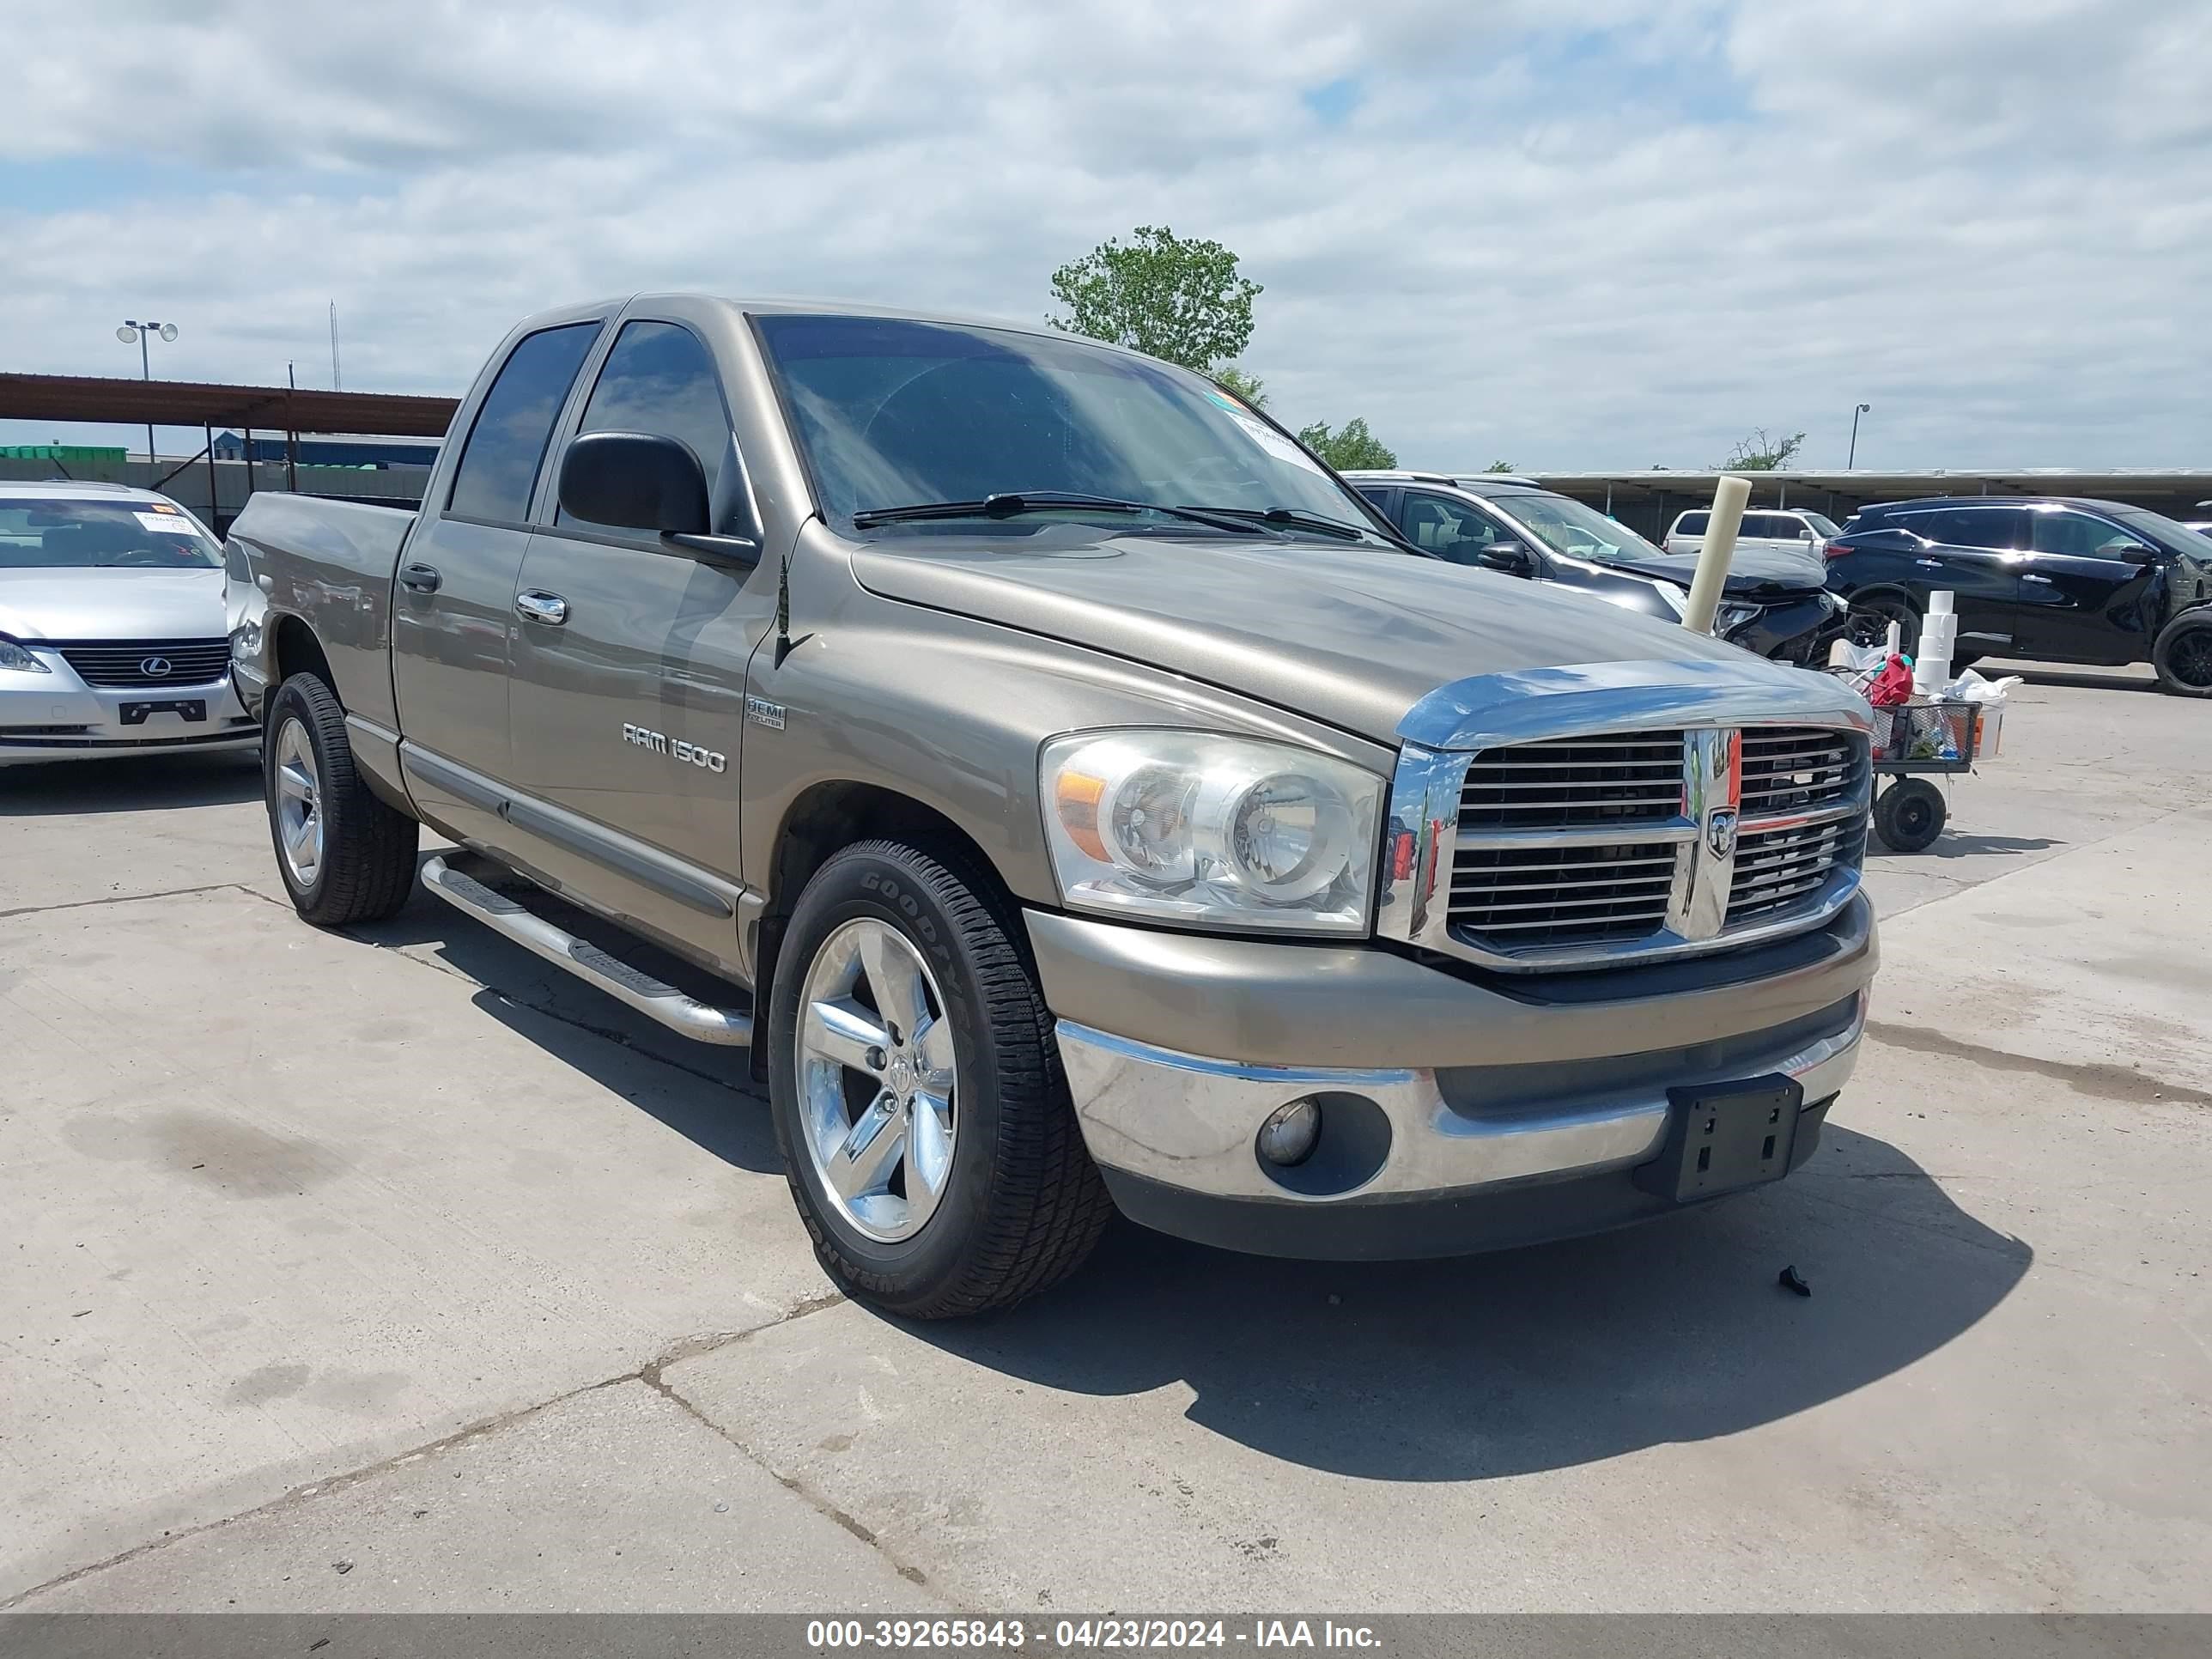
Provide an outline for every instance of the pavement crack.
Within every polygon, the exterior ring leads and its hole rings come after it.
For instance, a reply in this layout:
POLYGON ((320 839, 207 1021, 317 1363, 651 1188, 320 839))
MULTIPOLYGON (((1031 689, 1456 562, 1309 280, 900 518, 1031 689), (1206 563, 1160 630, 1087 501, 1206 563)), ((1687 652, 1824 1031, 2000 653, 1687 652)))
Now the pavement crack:
POLYGON ((91 908, 98 908, 222 891, 243 890, 237 883, 216 883, 201 885, 149 892, 112 895, 102 898, 63 902, 52 904, 24 906, 0 911, 0 922, 19 917, 91 908))
MULTIPOLYGON (((850 1512, 838 1506, 799 1476, 779 1468, 759 1452, 705 1413, 663 1375, 665 1367, 726 1344, 712 1340, 706 1347, 694 1348, 680 1343, 641 1373, 640 1379, 726 1443, 823 1516, 881 1555, 900 1577, 918 1586, 929 1586, 943 1595, 943 1588, 932 1586, 922 1569, 907 1561, 876 1531, 850 1512)), ((728 1340, 740 1340, 844 1303, 847 1297, 834 1292, 799 1304, 782 1318, 728 1340)))
POLYGON ((1960 1039, 1932 1029, 1869 1021, 1866 1035, 1885 1045, 1916 1054, 1961 1060, 1994 1072, 2042 1077, 2065 1084, 2080 1094, 2122 1103, 2147 1104, 2167 1102, 2212 1106, 2212 1092, 2158 1079, 2133 1068, 2106 1063, 2060 1061, 2020 1054, 1960 1039))
MULTIPOLYGON (((39 1595, 192 1537, 226 1528, 238 1522, 295 1507, 330 1493, 348 1489, 410 1462, 455 1448, 524 1421, 571 1400, 631 1382, 641 1382, 666 1397, 821 1511, 873 1545, 873 1537, 792 1483, 707 1419, 661 1381, 662 1368, 720 1348, 845 1303, 841 1293, 827 1292, 804 1299, 764 1323, 738 1331, 702 1334, 680 1339, 635 1369, 571 1389, 539 1401, 489 1416, 444 1436, 393 1454, 373 1463, 304 1483, 234 1514, 174 1531, 64 1572, 0 1601, 0 1613, 14 1610, 39 1595)), ((902 1575, 921 1583, 920 1575, 893 1561, 902 1575)))

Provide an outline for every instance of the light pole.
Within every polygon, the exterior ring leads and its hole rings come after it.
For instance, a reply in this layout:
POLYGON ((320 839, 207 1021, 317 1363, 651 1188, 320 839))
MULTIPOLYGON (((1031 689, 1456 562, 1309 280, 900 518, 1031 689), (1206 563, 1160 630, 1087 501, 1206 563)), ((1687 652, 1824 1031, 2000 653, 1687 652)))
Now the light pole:
MULTIPOLYGON (((126 321, 115 330, 118 340, 126 344, 135 342, 140 344, 142 355, 142 379, 150 382, 150 364, 148 348, 148 336, 156 334, 167 343, 176 341, 179 331, 173 323, 126 321)), ((149 418, 147 426, 149 465, 152 466, 155 459, 154 423, 149 418)))
POLYGON ((1847 458, 1847 471, 1855 467, 1856 441, 1860 416, 1871 410, 1871 404, 1861 403, 1855 406, 1853 416, 1849 454, 1847 458))

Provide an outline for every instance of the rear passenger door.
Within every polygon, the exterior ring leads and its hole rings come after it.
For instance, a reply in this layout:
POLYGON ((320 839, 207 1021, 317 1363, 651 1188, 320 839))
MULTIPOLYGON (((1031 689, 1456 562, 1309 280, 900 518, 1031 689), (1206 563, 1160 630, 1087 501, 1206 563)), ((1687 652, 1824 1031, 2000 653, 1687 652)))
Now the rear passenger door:
POLYGON ((1900 515, 1895 522, 1923 544, 1907 550, 1903 577, 1917 608, 1925 613, 1931 592, 1946 589, 1954 593, 1961 642, 1971 636, 1977 649, 1988 650, 2014 646, 2019 626, 2019 580, 2028 540, 2027 513, 2019 507, 1968 506, 1900 515))
MULTIPOLYGON (((548 497, 514 593, 518 633, 511 690, 518 796, 510 817, 532 840, 532 861, 597 904, 720 958, 735 953, 734 905, 739 890, 739 773, 748 658, 774 621, 775 560, 750 569, 693 556, 647 533, 575 520, 548 497)), ((706 472, 719 532, 760 538, 715 355, 681 301, 625 313, 602 362, 587 371, 592 387, 562 446, 586 432, 621 430, 675 437, 690 448, 706 472)))
POLYGON ((531 516, 552 434, 580 368, 601 330, 602 319, 586 316, 526 334, 511 343, 474 407, 463 410, 455 429, 465 433, 450 465, 442 459, 416 526, 403 551, 392 603, 392 672, 410 792, 435 824, 459 836, 497 841, 502 786, 513 770, 508 726, 508 682, 514 630, 512 600, 531 533, 531 516))

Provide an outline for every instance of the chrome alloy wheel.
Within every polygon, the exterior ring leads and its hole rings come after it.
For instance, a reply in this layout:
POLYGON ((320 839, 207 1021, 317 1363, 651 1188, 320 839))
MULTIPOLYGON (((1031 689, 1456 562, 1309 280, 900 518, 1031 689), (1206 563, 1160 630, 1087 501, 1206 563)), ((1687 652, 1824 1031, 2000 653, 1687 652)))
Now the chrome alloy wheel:
POLYGON ((799 1011, 797 1087, 808 1156, 830 1200, 845 1219, 872 1240, 896 1243, 917 1235, 933 1213, 950 1179, 957 1125, 959 1070, 944 1000, 917 949, 890 924, 865 916, 843 924, 824 939, 808 970, 799 1011))
POLYGON ((304 892, 313 885, 324 858, 324 832, 319 781, 313 750, 304 725, 295 718, 285 721, 276 738, 275 780, 277 794, 276 807, 277 836, 283 859, 295 887, 304 892))

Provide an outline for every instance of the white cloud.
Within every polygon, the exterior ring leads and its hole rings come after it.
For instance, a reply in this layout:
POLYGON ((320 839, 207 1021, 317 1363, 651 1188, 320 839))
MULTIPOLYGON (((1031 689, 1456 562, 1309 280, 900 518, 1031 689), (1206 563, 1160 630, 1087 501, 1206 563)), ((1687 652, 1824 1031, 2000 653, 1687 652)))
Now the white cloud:
POLYGON ((11 132, 23 201, 0 222, 0 365, 79 374, 123 370, 113 322, 149 308, 185 326, 159 372, 219 380, 321 379, 325 301, 338 301, 350 386, 455 391, 508 324, 535 307, 642 287, 813 293, 1038 319, 1053 266, 1139 222, 1222 239, 1267 288, 1249 361, 1292 422, 1362 414, 1413 464, 1589 468, 1709 462, 1750 427, 1809 431, 1808 459, 1836 463, 1852 404, 1871 400, 1861 459, 1933 465, 2202 462, 2212 426, 2212 376, 2203 358, 2212 271, 2211 14, 2197 0, 1766 1, 1593 0, 1471 8, 1374 0, 1355 9, 1307 0, 1066 6, 662 3, 624 9, 452 5, 130 6, 95 3, 15 21, 11 132), (1321 119, 1301 94, 1349 77, 1361 94, 1340 123, 1321 119))

